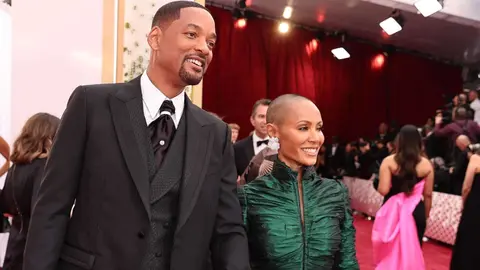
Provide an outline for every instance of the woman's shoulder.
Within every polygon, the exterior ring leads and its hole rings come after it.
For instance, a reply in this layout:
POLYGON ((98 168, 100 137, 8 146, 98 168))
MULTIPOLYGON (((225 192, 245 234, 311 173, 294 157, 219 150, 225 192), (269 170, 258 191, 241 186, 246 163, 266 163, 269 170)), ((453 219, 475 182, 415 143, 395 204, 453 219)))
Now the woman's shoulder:
POLYGON ((328 194, 328 196, 337 197, 341 199, 346 195, 344 194, 348 194, 348 191, 345 185, 341 181, 333 179, 327 178, 323 178, 317 177, 314 181, 312 186, 316 187, 316 192, 319 191, 325 195, 328 194))
POLYGON ((269 189, 273 187, 275 185, 277 185, 278 181, 271 173, 267 173, 258 177, 252 181, 238 188, 242 191, 246 192, 250 192, 259 190, 264 189, 269 189))
POLYGON ((345 185, 339 180, 328 178, 323 178, 319 176, 313 181, 320 182, 327 188, 341 189, 345 188, 345 185))

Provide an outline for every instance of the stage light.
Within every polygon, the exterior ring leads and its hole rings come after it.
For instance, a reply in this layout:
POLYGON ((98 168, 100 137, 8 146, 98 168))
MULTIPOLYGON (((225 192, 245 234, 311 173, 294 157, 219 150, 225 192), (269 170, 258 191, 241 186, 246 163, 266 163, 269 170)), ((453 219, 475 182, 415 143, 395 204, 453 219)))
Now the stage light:
POLYGON ((322 10, 321 10, 317 13, 316 20, 319 23, 323 23, 325 20, 326 15, 324 11, 322 10))
POLYGON ((278 27, 279 32, 282 33, 286 33, 290 30, 289 29, 290 26, 288 22, 281 22, 278 27))
POLYGON ((402 27, 394 18, 390 17, 380 23, 380 25, 385 32, 389 35, 392 35, 402 30, 402 27))
POLYGON ((288 19, 290 19, 292 15, 293 10, 292 7, 288 6, 286 6, 283 13, 283 18, 288 19))
POLYGON ((350 58, 350 55, 346 49, 342 47, 338 47, 340 48, 336 48, 332 50, 331 49, 332 54, 339 60, 341 60, 345 59, 350 58))
POLYGON ((381 69, 383 66, 385 62, 385 58, 384 54, 377 54, 373 59, 371 65, 373 70, 374 69, 381 69))
POLYGON ((235 21, 234 27, 240 29, 241 29, 245 28, 247 24, 247 20, 244 18, 240 18, 235 21))
POLYGON ((389 18, 386 19, 379 24, 382 29, 389 35, 392 35, 402 30, 404 22, 404 19, 400 12, 400 11, 395 9, 391 14, 389 18))
POLYGON ((433 14, 443 9, 443 1, 431 0, 420 0, 414 3, 415 6, 421 14, 425 17, 431 16, 433 14))
POLYGON ((317 39, 313 39, 307 44, 306 45, 306 49, 307 55, 312 56, 310 55, 318 49, 318 43, 317 39))

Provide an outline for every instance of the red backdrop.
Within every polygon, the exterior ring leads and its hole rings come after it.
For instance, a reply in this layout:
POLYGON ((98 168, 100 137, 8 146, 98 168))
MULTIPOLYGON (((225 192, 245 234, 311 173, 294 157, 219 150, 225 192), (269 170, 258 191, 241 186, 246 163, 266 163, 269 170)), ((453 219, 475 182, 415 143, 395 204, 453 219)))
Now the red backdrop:
POLYGON ((286 93, 296 93, 312 99, 317 105, 322 113, 327 137, 337 135, 344 139, 352 139, 362 136, 371 137, 375 135, 380 122, 394 120, 401 124, 424 124, 427 117, 432 117, 437 109, 441 108, 445 101, 441 94, 451 95, 462 90, 461 68, 402 53, 394 53, 387 57, 382 68, 378 69, 372 68, 372 61, 382 51, 370 45, 347 41, 345 45, 352 56, 348 60, 336 60, 330 51, 341 43, 338 38, 328 38, 320 42, 312 53, 307 53, 306 47, 314 38, 314 33, 301 29, 293 29, 285 35, 279 34, 276 28, 276 22, 262 19, 250 19, 246 28, 240 29, 235 28, 231 12, 214 7, 209 7, 215 20, 219 39, 214 52, 214 58, 204 79, 203 106, 205 110, 214 112, 223 117, 225 121, 238 123, 241 127, 241 137, 246 136, 252 129, 249 120, 251 109, 255 101, 262 98, 273 98, 286 93))

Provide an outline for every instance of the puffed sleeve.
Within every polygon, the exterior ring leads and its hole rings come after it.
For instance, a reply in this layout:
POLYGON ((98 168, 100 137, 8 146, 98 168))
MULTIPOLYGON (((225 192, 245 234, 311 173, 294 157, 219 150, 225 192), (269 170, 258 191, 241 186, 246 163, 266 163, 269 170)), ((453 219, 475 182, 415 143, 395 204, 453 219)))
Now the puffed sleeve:
POLYGON ((356 232, 353 223, 353 219, 352 212, 350 204, 350 200, 347 188, 342 184, 343 197, 345 212, 345 217, 341 226, 342 235, 341 246, 340 250, 336 256, 335 270, 359 270, 359 267, 356 255, 355 240, 355 234, 356 232))

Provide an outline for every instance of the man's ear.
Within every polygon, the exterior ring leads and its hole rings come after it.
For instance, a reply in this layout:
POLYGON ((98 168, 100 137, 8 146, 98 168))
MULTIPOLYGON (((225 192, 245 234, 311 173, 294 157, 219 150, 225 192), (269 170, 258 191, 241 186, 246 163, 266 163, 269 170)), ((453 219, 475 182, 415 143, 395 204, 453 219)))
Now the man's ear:
POLYGON ((149 45, 152 50, 158 50, 160 41, 163 36, 163 32, 160 27, 156 26, 153 26, 147 37, 147 40, 149 45))
POLYGON ((255 116, 250 116, 250 119, 251 125, 255 127, 254 122, 255 124, 254 120, 255 122, 254 117, 255 116))
POLYGON ((267 132, 268 136, 272 138, 277 137, 278 139, 278 127, 276 125, 269 123, 267 125, 267 132))

